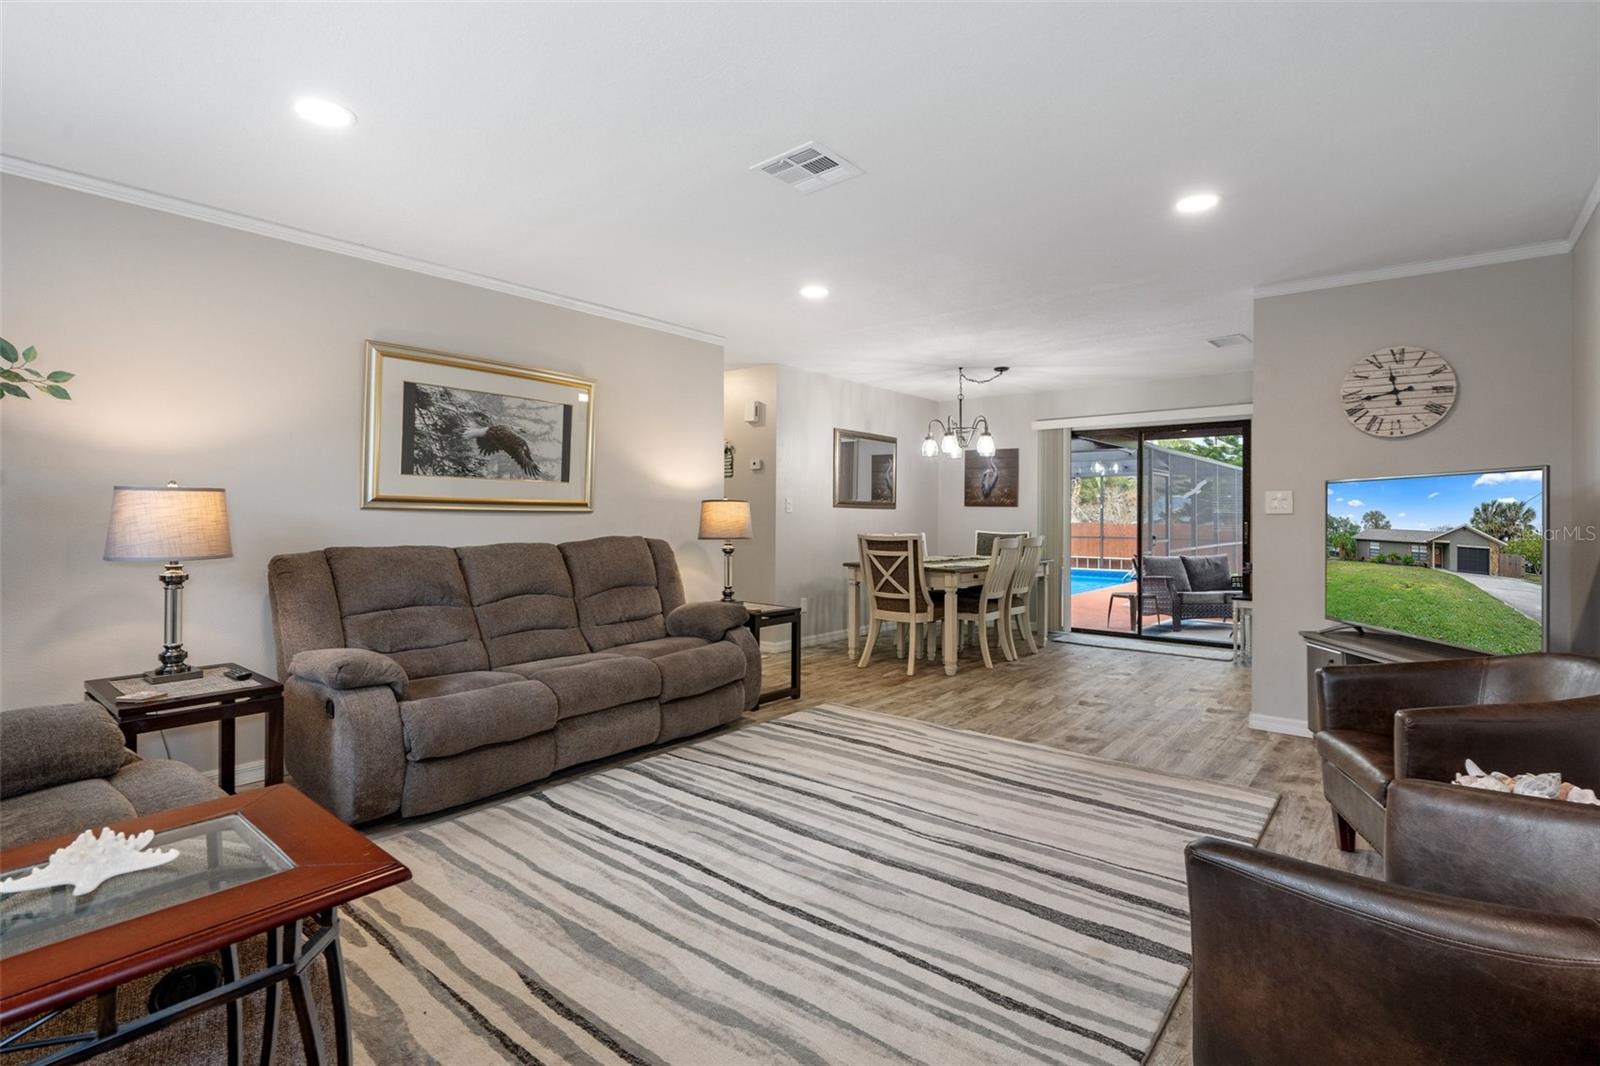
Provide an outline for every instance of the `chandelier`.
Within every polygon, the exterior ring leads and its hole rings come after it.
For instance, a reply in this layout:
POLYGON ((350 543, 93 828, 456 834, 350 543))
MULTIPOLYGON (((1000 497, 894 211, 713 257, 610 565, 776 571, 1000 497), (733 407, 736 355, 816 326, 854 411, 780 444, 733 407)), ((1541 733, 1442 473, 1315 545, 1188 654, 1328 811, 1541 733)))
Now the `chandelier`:
POLYGON ((958 367, 958 410, 952 418, 930 420, 929 432, 920 446, 923 457, 943 456, 953 459, 960 459, 970 442, 979 456, 992 457, 996 449, 987 418, 980 413, 969 426, 964 420, 964 383, 982 384, 992 382, 1011 368, 1004 366, 996 366, 992 375, 984 378, 967 377, 963 367, 958 367))

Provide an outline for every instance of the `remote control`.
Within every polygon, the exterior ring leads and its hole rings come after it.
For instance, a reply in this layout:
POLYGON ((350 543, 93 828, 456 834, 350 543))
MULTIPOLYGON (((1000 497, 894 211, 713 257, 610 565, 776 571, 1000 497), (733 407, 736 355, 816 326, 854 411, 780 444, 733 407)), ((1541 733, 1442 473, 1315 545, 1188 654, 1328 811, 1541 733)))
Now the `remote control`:
POLYGON ((238 666, 227 669, 224 673, 224 676, 232 680, 239 681, 249 680, 253 677, 253 673, 249 670, 238 666))

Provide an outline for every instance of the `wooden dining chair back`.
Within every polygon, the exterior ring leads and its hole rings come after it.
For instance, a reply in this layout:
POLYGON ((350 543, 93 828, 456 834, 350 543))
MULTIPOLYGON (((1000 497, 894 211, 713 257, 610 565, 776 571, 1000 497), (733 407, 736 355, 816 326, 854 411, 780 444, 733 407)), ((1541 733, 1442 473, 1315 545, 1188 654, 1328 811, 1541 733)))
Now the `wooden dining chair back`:
POLYGON ((924 565, 927 558, 922 534, 860 534, 858 538, 861 579, 867 590, 868 619, 867 637, 858 667, 865 667, 870 660, 881 623, 886 621, 908 625, 909 640, 897 643, 906 650, 908 676, 913 675, 919 646, 917 625, 929 626, 935 619, 935 605, 928 588, 924 565))
POLYGON ((994 552, 994 541, 999 539, 1018 538, 1025 538, 1029 536, 1029 531, 1009 532, 978 530, 975 534, 975 554, 979 556, 992 556, 994 552))
POLYGON ((988 636, 988 624, 993 621, 1002 652, 1008 660, 1016 658, 1008 645, 1004 629, 1014 572, 1022 553, 1020 537, 997 538, 993 543, 991 561, 982 586, 958 596, 958 622, 971 623, 976 627, 979 644, 985 666, 992 669, 993 665, 988 636))
POLYGON ((1031 598, 1037 579, 1037 572, 1042 558, 1044 537, 1026 537, 1019 541, 1019 558, 1013 572, 1007 599, 1006 619, 1002 626, 1004 633, 1003 640, 1009 651, 1009 657, 1014 659, 1019 656, 1012 624, 1016 623, 1033 655, 1039 651, 1029 619, 1031 598))

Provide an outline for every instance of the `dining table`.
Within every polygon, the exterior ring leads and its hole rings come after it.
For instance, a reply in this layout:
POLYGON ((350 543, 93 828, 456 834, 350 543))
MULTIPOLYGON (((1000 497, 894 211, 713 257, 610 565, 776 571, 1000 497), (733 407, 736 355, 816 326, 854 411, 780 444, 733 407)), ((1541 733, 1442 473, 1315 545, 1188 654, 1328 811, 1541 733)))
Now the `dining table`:
MULTIPOLYGON (((958 596, 961 588, 982 587, 992 560, 989 555, 944 556, 928 555, 923 566, 928 588, 937 600, 942 600, 942 658, 945 675, 954 676, 958 670, 958 596)), ((847 587, 846 606, 847 652, 852 659, 858 656, 861 637, 861 565, 859 560, 846 560, 843 565, 847 587)), ((1029 597, 1031 619, 1040 646, 1046 642, 1054 559, 1042 558, 1035 573, 1035 594, 1029 597)))

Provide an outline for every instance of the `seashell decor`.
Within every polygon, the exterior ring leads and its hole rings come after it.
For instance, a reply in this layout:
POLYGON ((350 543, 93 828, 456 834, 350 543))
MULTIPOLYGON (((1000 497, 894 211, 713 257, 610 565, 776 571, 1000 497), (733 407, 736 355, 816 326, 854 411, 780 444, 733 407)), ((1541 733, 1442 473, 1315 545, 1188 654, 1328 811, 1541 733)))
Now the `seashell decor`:
POLYGON ((83 896, 93 891, 108 879, 127 873, 157 867, 178 858, 179 852, 172 849, 145 850, 153 839, 154 831, 147 830, 130 837, 105 827, 97 837, 93 830, 85 830, 69 844, 53 852, 48 861, 25 874, 0 881, 0 895, 65 885, 73 886, 72 896, 83 896))
POLYGON ((1551 772, 1510 776, 1500 772, 1486 773, 1470 759, 1465 762, 1465 773, 1456 775, 1453 782, 1464 787, 1600 806, 1600 798, 1593 789, 1581 788, 1569 782, 1563 781, 1559 772, 1551 772))

